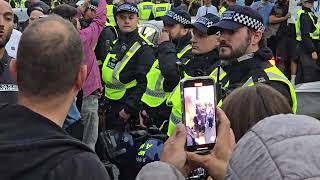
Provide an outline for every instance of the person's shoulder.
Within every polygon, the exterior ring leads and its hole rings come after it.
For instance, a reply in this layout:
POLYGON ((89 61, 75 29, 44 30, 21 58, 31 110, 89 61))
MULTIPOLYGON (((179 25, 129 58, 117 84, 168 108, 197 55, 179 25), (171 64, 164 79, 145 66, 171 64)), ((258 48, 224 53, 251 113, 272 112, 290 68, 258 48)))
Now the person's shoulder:
POLYGON ((140 33, 138 33, 138 37, 139 36, 138 40, 142 47, 147 46, 148 48, 148 46, 152 47, 153 45, 153 43, 146 37, 140 33))
POLYGON ((205 8, 204 4, 202 7, 201 5, 198 9, 198 11, 199 11, 205 8))
POLYGON ((274 3, 268 2, 267 6, 268 6, 270 10, 276 5, 272 4, 274 3))
POLYGON ((99 159, 94 153, 90 152, 82 152, 65 159, 50 171, 47 178, 48 180, 61 179, 80 180, 84 179, 99 180, 107 180, 111 179, 107 172, 102 163, 99 159))
MULTIPOLYGON (((34 114, 34 112, 30 111, 26 108, 22 106, 18 105, 12 105, 7 104, 3 105, 0 105, 0 113, 3 119, 6 115, 10 116, 19 113, 17 114, 25 116, 30 114, 34 114)), ((8 58, 10 59, 9 55, 8 58)))
POLYGON ((212 9, 217 10, 217 8, 213 5, 211 5, 211 7, 212 9))
POLYGON ((307 22, 305 21, 310 21, 311 22, 312 21, 308 13, 306 12, 305 12, 301 14, 300 17, 300 23, 307 22))
POLYGON ((255 1, 257 2, 253 2, 250 6, 251 8, 255 8, 257 6, 262 2, 259 1, 255 1))
POLYGON ((15 29, 13 29, 12 34, 13 35, 17 36, 21 36, 23 34, 21 32, 15 29))

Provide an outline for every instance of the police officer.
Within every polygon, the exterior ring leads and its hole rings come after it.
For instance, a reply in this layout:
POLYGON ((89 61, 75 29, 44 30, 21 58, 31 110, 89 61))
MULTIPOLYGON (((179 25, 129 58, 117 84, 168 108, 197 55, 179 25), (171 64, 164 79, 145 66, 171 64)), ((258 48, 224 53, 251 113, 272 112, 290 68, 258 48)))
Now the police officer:
POLYGON ((109 25, 115 27, 116 25, 115 16, 114 18, 114 13, 116 9, 116 7, 117 6, 113 5, 112 0, 107 0, 107 7, 106 5, 107 11, 107 21, 106 25, 108 26, 109 25))
POLYGON ((296 84, 308 82, 319 81, 320 79, 320 66, 317 65, 319 50, 318 46, 319 42, 320 28, 317 18, 312 11, 314 0, 302 0, 302 9, 297 12, 296 20, 295 24, 296 28, 296 39, 299 43, 299 53, 300 55, 298 61, 298 71, 296 79, 296 84))
POLYGON ((133 119, 137 116, 139 109, 139 104, 141 97, 145 90, 147 83, 146 74, 150 69, 155 59, 152 47, 152 43, 148 41, 145 37, 138 32, 138 24, 139 20, 138 13, 138 9, 135 4, 125 3, 118 6, 116 12, 116 19, 119 29, 119 37, 114 43, 110 52, 105 58, 102 69, 102 77, 104 84, 105 90, 104 94, 105 98, 108 103, 108 110, 106 113, 106 129, 115 129, 123 131, 126 123, 130 118, 133 119))
POLYGON ((236 0, 226 0, 222 1, 222 4, 220 8, 218 13, 220 17, 221 17, 224 12, 226 11, 229 6, 236 5, 236 0))
POLYGON ((171 9, 171 5, 170 3, 165 1, 166 0, 162 0, 160 3, 156 4, 155 5, 153 9, 153 15, 155 19, 158 19, 163 16, 166 15, 167 12, 171 9))
POLYGON ((140 22, 142 22, 154 19, 153 10, 153 9, 155 5, 151 0, 144 0, 144 1, 139 3, 138 5, 139 13, 140 22))
POLYGON ((118 38, 118 34, 117 25, 115 21, 114 13, 112 13, 116 11, 116 5, 115 7, 112 3, 112 0, 107 0, 107 7, 106 5, 107 11, 107 20, 105 26, 103 30, 100 34, 97 44, 95 48, 95 52, 100 70, 101 70, 102 65, 103 61, 106 57, 110 50, 110 46, 114 40, 115 40, 118 38))
MULTIPOLYGON (((212 14, 208 14, 197 19, 195 23, 186 25, 187 28, 192 28, 193 37, 191 41, 192 43, 192 52, 193 56, 188 60, 184 63, 183 70, 182 78, 194 77, 201 76, 209 76, 217 82, 218 72, 218 65, 220 64, 218 47, 219 45, 219 31, 217 34, 211 33, 214 35, 208 35, 208 28, 212 26, 215 23, 219 21, 219 17, 212 14)), ((171 106, 172 108, 171 114, 169 118, 169 124, 168 131, 167 135, 171 135, 177 123, 181 122, 182 116, 182 110, 180 88, 179 83, 167 99, 167 105, 171 106)), ((225 77, 225 73, 221 72, 220 81, 224 75, 225 77)), ((168 67, 170 62, 172 65, 172 61, 167 61, 168 67)), ((178 73, 177 69, 175 73, 178 73)))
POLYGON ((156 124, 159 128, 164 120, 168 120, 170 113, 170 108, 166 106, 165 102, 170 93, 179 81, 179 75, 176 70, 176 66, 171 67, 166 65, 169 63, 173 63, 191 58, 191 40, 192 36, 189 30, 184 27, 187 24, 191 24, 191 16, 187 11, 174 9, 169 11, 165 16, 161 17, 164 24, 163 32, 162 32, 158 41, 158 60, 153 65, 147 76, 148 83, 147 88, 141 100, 145 105, 142 109, 140 117, 140 125, 145 126, 142 120, 153 120, 153 124, 156 124))
POLYGON ((262 48, 262 35, 264 31, 264 27, 262 17, 254 10, 249 7, 235 5, 229 7, 225 13, 223 13, 221 21, 213 26, 210 30, 215 30, 220 29, 221 31, 219 57, 229 63, 229 67, 225 69, 228 75, 229 81, 229 85, 227 89, 226 94, 230 93, 233 89, 240 87, 252 86, 256 83, 265 83, 277 90, 285 96, 291 104, 294 112, 296 111, 297 106, 296 95, 293 87, 290 82, 277 67, 270 64, 268 60, 272 58, 272 53, 270 49, 262 48))

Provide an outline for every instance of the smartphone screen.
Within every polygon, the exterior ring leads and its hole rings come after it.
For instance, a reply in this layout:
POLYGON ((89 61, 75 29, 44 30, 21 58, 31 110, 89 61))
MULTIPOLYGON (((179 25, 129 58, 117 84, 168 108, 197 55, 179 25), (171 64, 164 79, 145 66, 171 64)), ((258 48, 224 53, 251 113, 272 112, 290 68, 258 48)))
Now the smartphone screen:
POLYGON ((189 82, 185 82, 183 86, 183 95, 184 111, 183 116, 184 120, 187 130, 187 140, 186 144, 188 149, 191 151, 201 150, 212 149, 215 143, 216 139, 216 112, 215 108, 216 106, 215 87, 212 80, 201 81, 197 80, 192 80, 189 82))

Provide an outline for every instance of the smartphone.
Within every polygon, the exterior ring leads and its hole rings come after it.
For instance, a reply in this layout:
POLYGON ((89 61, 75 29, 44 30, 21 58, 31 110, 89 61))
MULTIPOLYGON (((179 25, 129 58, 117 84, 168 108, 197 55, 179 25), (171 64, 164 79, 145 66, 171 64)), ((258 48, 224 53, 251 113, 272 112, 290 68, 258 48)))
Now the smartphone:
POLYGON ((213 148, 215 144, 216 140, 217 131, 216 120, 216 91, 215 84, 213 79, 209 77, 197 77, 195 78, 189 78, 182 80, 181 85, 181 96, 183 107, 183 111, 182 115, 183 121, 186 126, 187 130, 186 148, 188 151, 207 152, 213 148))

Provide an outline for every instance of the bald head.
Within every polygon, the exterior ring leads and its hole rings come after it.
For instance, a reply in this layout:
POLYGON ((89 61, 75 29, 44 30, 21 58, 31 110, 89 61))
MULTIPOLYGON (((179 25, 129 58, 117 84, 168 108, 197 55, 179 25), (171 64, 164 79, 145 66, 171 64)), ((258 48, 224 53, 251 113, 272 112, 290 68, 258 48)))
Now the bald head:
POLYGON ((68 92, 75 84, 80 68, 81 63, 83 58, 82 45, 79 34, 71 23, 57 16, 48 16, 50 17, 40 19, 29 26, 27 28, 23 33, 20 41, 17 56, 17 81, 20 92, 29 97, 41 97, 46 98, 51 97, 60 96, 68 92))
POLYGON ((0 49, 4 49, 4 48, 6 44, 9 40, 10 39, 14 24, 14 15, 11 7, 9 3, 3 0, 0 0, 0 49))

